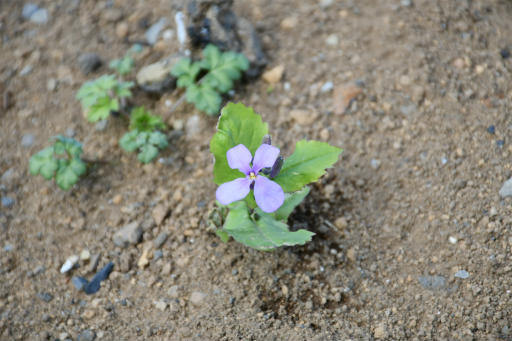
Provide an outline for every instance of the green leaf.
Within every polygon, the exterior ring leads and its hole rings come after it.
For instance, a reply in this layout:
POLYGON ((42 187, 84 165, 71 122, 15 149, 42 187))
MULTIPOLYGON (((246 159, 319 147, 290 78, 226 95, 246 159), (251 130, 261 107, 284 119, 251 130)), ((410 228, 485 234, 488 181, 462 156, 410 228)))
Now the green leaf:
POLYGON ((274 249, 281 246, 302 245, 311 240, 314 233, 304 230, 290 232, 287 225, 272 218, 273 217, 258 210, 260 216, 257 221, 253 221, 249 215, 247 206, 244 201, 239 201, 232 206, 222 230, 230 235, 237 241, 245 245, 262 251, 274 249))
POLYGON ((330 167, 337 161, 342 149, 335 147, 323 142, 301 140, 296 143, 296 147, 294 153, 285 160, 282 168, 278 176, 272 179, 282 187, 285 192, 291 192, 296 191, 308 184, 317 180, 325 173, 325 169, 330 167))
POLYGON ((91 122, 95 122, 107 119, 112 111, 116 111, 119 110, 119 104, 117 99, 113 98, 113 99, 107 96, 104 97, 100 98, 99 97, 96 101, 89 109, 87 113, 87 119, 91 122))
POLYGON ((124 134, 122 138, 120 139, 119 144, 123 149, 129 152, 133 152, 138 149, 141 145, 139 143, 138 136, 139 132, 136 130, 134 130, 124 134))
POLYGON ((82 160, 78 158, 75 158, 71 160, 68 167, 79 177, 84 174, 85 174, 87 170, 87 166, 86 165, 82 160))
POLYGON ((200 71, 200 64, 196 62, 192 62, 190 58, 182 58, 174 65, 170 73, 177 78, 177 87, 186 87, 194 83, 196 78, 200 71))
POLYGON ((261 145, 263 136, 269 133, 267 123, 263 123, 261 117, 254 112, 252 108, 240 104, 228 103, 223 109, 219 121, 216 134, 213 137, 210 144, 210 150, 215 157, 214 174, 214 182, 219 185, 243 176, 240 171, 231 169, 228 164, 226 154, 229 149, 239 144, 243 144, 254 154, 257 148, 261 145))
POLYGON ((189 103, 194 103, 197 109, 206 113, 209 115, 214 115, 218 113, 222 100, 221 96, 209 86, 206 84, 201 84, 199 85, 193 84, 188 87, 186 93, 186 98, 189 103))
POLYGON ((167 136, 159 131, 155 131, 150 134, 149 139, 149 143, 159 148, 160 149, 166 148, 168 145, 167 136))
POLYGON ((286 221, 296 206, 298 206, 309 193, 310 192, 310 188, 306 186, 301 190, 296 192, 290 193, 285 193, 285 199, 283 204, 278 210, 273 213, 273 216, 278 220, 286 221))
POLYGON ((119 105, 118 98, 131 96, 131 92, 129 89, 135 84, 132 82, 122 82, 117 80, 114 75, 104 75, 95 80, 86 82, 79 90, 76 97, 80 100, 84 111, 87 113, 87 119, 91 122, 95 122, 99 120, 105 119, 109 116, 110 112, 119 110, 119 105))
POLYGON ((41 174, 47 180, 51 179, 55 174, 58 168, 57 160, 54 159, 54 147, 52 146, 44 149, 40 151, 31 157, 29 161, 29 168, 30 174, 35 175, 41 174))
POLYGON ((204 58, 201 63, 201 66, 209 71, 207 75, 203 78, 203 83, 207 84, 213 89, 215 89, 223 93, 227 92, 233 88, 233 81, 240 79, 242 71, 248 70, 249 64, 247 58, 243 55, 232 51, 221 53, 217 47, 210 44, 203 51, 204 58))
POLYGON ((131 113, 129 129, 131 130, 146 131, 150 132, 156 129, 165 129, 165 124, 160 116, 153 115, 143 107, 138 107, 133 109, 131 113))
POLYGON ((158 154, 159 151, 158 148, 150 144, 146 144, 140 148, 140 153, 139 151, 138 157, 139 161, 143 162, 144 163, 148 163, 152 161, 158 154))
POLYGON ((216 230, 215 232, 217 236, 221 239, 221 241, 225 243, 228 242, 229 238, 229 234, 226 232, 222 230, 216 230))
POLYGON ((130 90, 134 85, 134 83, 132 82, 118 82, 118 83, 115 88, 115 93, 117 97, 122 98, 126 97, 130 97, 132 94, 130 90))
POLYGON ((54 145, 54 150, 56 154, 62 154, 67 153, 73 158, 79 158, 83 152, 82 144, 74 139, 66 137, 60 135, 56 137, 56 141, 54 145))
POLYGON ((110 68, 115 70, 119 75, 125 75, 130 73, 133 67, 134 61, 132 57, 128 55, 120 59, 116 59, 111 61, 109 65, 110 68))
POLYGON ((79 175, 76 174, 73 168, 70 165, 66 165, 68 166, 60 167, 56 174, 55 179, 57 184, 61 189, 66 190, 67 190, 73 186, 79 179, 79 175))

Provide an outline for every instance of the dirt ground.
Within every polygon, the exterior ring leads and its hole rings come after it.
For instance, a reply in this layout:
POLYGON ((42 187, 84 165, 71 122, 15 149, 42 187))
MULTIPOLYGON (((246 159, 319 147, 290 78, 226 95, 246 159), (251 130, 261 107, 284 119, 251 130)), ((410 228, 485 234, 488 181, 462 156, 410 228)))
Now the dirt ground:
MULTIPOLYGON (((208 215, 214 204, 213 162, 208 145, 217 120, 200 113, 188 104, 169 116, 168 102, 178 100, 180 90, 152 98, 137 90, 134 101, 165 117, 173 129, 169 148, 162 154, 163 161, 144 166, 116 145, 127 125, 112 117, 104 131, 85 121, 75 95, 82 83, 109 71, 106 66, 86 76, 79 70, 78 56, 93 51, 106 61, 121 57, 135 41, 143 39, 148 26, 167 16, 174 31, 174 13, 184 7, 183 1, 171 0, 122 1, 60 0, 33 1, 48 10, 48 23, 38 24, 20 18, 25 0, 0 0, 0 197, 14 199, 14 204, 0 206, 0 339, 110 340, 115 339, 314 340, 481 340, 512 339, 512 201, 499 197, 498 190, 512 174, 512 56, 512 2, 507 0, 364 0, 302 1, 266 0, 235 1, 236 12, 255 23, 269 58, 269 68, 284 65, 284 78, 274 87, 260 80, 240 86, 232 99, 251 106, 267 120, 274 140, 288 156, 299 138, 323 140, 345 149, 339 162, 313 188, 309 197, 291 218, 291 225, 317 232, 312 242, 302 247, 288 247, 269 253, 256 252, 232 241, 224 245, 208 228, 208 215), (28 157, 48 145, 49 137, 66 133, 83 142, 87 158, 105 160, 73 189, 65 193, 53 183, 28 175, 28 157), (114 261, 114 271, 97 294, 88 295, 75 289, 68 276, 58 272, 65 259, 86 250, 99 257, 99 267, 114 261), (329 82, 336 88, 353 81, 363 86, 363 91, 345 114, 336 114, 329 82), (132 221, 144 228, 142 242, 121 249, 112 242, 113 234, 132 221), (295 109, 307 109, 314 119, 311 123, 294 120, 289 113, 295 109), (137 266, 144 250, 149 250, 149 266, 137 266), (163 210, 169 215, 156 225, 154 215, 163 210), (169 235, 161 247, 153 242, 164 232, 169 235)), ((146 48, 136 61, 137 69, 178 51, 179 45, 175 37, 146 48)), ((90 262, 83 262, 71 274, 92 277, 90 262)))

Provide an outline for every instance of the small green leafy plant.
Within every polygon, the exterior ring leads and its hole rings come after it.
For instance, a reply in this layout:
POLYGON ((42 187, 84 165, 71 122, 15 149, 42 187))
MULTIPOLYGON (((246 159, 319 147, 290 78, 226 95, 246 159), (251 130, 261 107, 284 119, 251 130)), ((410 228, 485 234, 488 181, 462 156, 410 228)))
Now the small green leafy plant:
POLYGON ((49 180, 54 178, 58 186, 64 190, 71 188, 87 171, 87 164, 80 158, 83 152, 82 145, 77 141, 73 139, 61 136, 57 136, 54 144, 40 151, 32 156, 29 161, 29 170, 32 175, 40 175, 49 180))
POLYGON ((121 104, 124 100, 132 95, 130 88, 132 88, 134 84, 133 82, 126 82, 118 80, 115 75, 103 75, 95 80, 89 81, 83 84, 75 97, 81 102, 85 114, 89 122, 95 122, 108 118, 111 112, 115 112, 120 110, 121 104))
POLYGON ((149 163, 158 155, 159 151, 167 147, 168 143, 166 135, 159 131, 160 130, 165 129, 165 125, 161 117, 153 115, 142 107, 139 107, 132 110, 130 121, 129 131, 120 139, 119 144, 123 149, 129 152, 138 151, 138 160, 144 163, 149 163))
POLYGON ((280 150, 271 144, 267 125, 252 109, 240 104, 229 103, 222 111, 216 132, 210 143, 210 149, 215 158, 214 171, 214 182, 219 186, 216 192, 217 203, 230 211, 222 217, 217 216, 213 224, 217 226, 222 222, 222 227, 217 230, 217 235, 225 242, 231 237, 247 246, 260 250, 271 250, 281 246, 302 245, 311 240, 314 233, 306 230, 289 231, 287 221, 294 208, 302 202, 311 189, 306 185, 317 180, 337 161, 342 150, 323 142, 302 140, 297 142, 294 153, 284 160, 280 155, 280 150))
POLYGON ((131 55, 127 54, 127 55, 119 59, 112 60, 109 65, 109 67, 117 72, 120 76, 124 76, 130 73, 131 72, 134 65, 134 61, 131 55))
POLYGON ((142 46, 139 44, 134 44, 128 51, 125 56, 119 59, 112 60, 109 65, 110 68, 117 72, 120 77, 122 77, 128 74, 132 71, 134 64, 134 60, 132 56, 135 53, 142 52, 142 46))
POLYGON ((249 63, 246 57, 242 54, 231 51, 225 52, 221 52, 216 46, 209 44, 203 51, 203 59, 199 61, 193 61, 189 58, 183 58, 178 61, 171 71, 171 74, 177 78, 177 86, 181 88, 186 88, 186 102, 193 103, 199 111, 200 110, 210 115, 216 115, 219 111, 222 100, 221 94, 226 93, 232 89, 235 81, 241 78, 242 72, 248 69, 249 63))

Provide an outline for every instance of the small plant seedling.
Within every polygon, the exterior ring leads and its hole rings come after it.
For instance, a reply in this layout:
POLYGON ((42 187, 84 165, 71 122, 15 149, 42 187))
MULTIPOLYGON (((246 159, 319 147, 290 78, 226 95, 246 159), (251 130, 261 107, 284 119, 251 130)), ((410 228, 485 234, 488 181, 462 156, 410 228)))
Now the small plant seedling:
POLYGON ((130 73, 132 70, 134 64, 134 60, 133 59, 130 55, 127 55, 122 58, 113 60, 110 62, 109 67, 117 72, 120 76, 124 76, 130 73))
POLYGON ((297 142, 294 153, 286 159, 281 158, 279 148, 272 146, 267 124, 262 122, 261 117, 242 104, 229 103, 222 111, 216 132, 210 143, 210 149, 215 158, 214 171, 214 182, 219 186, 216 192, 217 203, 222 207, 227 208, 229 212, 221 217, 216 212, 214 226, 224 225, 215 232, 225 242, 231 237, 247 246, 260 250, 271 250, 281 246, 302 245, 311 240, 314 233, 306 230, 289 231, 287 221, 294 208, 301 203, 310 191, 308 184, 317 180, 325 173, 325 169, 330 167, 337 161, 342 150, 323 142, 302 140, 297 142))
POLYGON ((132 111, 130 121, 129 131, 120 139, 119 143, 122 148, 127 151, 130 152, 138 151, 138 160, 144 163, 149 163, 158 155, 159 151, 167 147, 168 143, 166 135, 159 131, 161 129, 165 129, 165 125, 161 117, 151 114, 142 107, 138 107, 132 111))
POLYGON ((95 80, 89 81, 83 84, 75 97, 81 102, 86 118, 91 122, 107 119, 111 112, 115 112, 120 110, 121 104, 124 100, 132 95, 130 88, 134 86, 133 82, 126 82, 116 79, 115 75, 103 75, 95 80))
POLYGON ((134 64, 134 60, 132 56, 135 53, 142 51, 142 46, 139 44, 134 44, 128 51, 125 56, 119 59, 112 60, 108 66, 119 74, 118 75, 122 77, 128 74, 132 71, 134 64))
POLYGON ((171 74, 177 78, 177 86, 181 88, 186 88, 186 101, 194 104, 197 109, 211 115, 216 115, 219 111, 222 100, 221 94, 229 92, 233 87, 234 81, 240 79, 243 71, 247 70, 249 66, 248 59, 242 54, 231 51, 221 52, 216 46, 209 44, 203 51, 203 59, 199 61, 193 61, 189 58, 181 58, 172 69, 171 74), (202 75, 200 79, 197 78, 202 75))
POLYGON ((82 145, 77 141, 73 139, 61 136, 57 136, 54 144, 40 151, 32 156, 29 161, 29 170, 31 175, 40 175, 48 180, 55 178, 56 183, 61 189, 66 190, 70 188, 86 173, 87 167, 86 163, 80 158, 83 152, 82 145))

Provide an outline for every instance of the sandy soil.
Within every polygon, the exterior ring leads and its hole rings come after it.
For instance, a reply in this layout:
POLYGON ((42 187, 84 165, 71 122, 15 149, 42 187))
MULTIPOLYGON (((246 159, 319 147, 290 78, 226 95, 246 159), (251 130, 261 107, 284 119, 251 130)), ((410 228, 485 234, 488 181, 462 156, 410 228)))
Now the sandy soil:
MULTIPOLYGON (((169 162, 143 165, 116 145, 126 128, 122 120, 111 119, 105 131, 86 122, 74 94, 85 81, 109 71, 106 66, 86 76, 79 69, 78 56, 92 51, 108 62, 123 55, 134 41, 142 40, 147 27, 165 15, 174 31, 174 13, 184 7, 181 0, 114 1, 64 0, 36 2, 50 13, 48 23, 39 25, 20 18, 24 1, 4 0, 0 2, 0 197, 14 199, 12 207, 0 206, 0 339, 91 339, 340 340, 455 340, 511 339, 512 335, 511 200, 497 195, 500 187, 512 174, 512 115, 512 58, 505 53, 512 48, 512 2, 504 0, 324 1, 236 0, 236 12, 255 22, 270 60, 268 69, 280 65, 286 69, 282 81, 271 87, 261 79, 238 88, 233 100, 252 106, 270 125, 273 138, 288 156, 297 138, 319 139, 346 149, 339 163, 313 189, 308 198, 292 217, 292 225, 317 232, 317 236, 306 246, 261 253, 232 242, 223 245, 208 227, 208 215, 213 206, 212 158, 207 147, 217 122, 186 104, 170 116, 166 102, 178 100, 179 90, 155 99, 138 90, 134 100, 166 118, 173 130, 169 148, 162 156, 169 162), (72 190, 64 193, 53 184, 28 174, 28 157, 48 144, 49 137, 66 133, 82 141, 88 158, 106 160, 72 190), (76 290, 67 276, 58 272, 67 257, 86 250, 99 257, 99 267, 114 261, 114 271, 98 293, 90 296, 76 290), (326 82, 332 82, 335 89, 356 81, 364 89, 346 113, 337 115, 332 90, 321 91, 326 82), (116 247, 112 240, 115 231, 134 221, 145 229, 140 243, 124 248, 116 247), (307 123, 290 115, 296 109, 308 110, 314 119, 307 123), (145 268, 136 265, 145 250, 153 257, 145 268), (169 212, 163 222, 155 223, 157 210, 169 212), (154 240, 164 232, 169 236, 162 245, 155 246, 154 240), (468 278, 454 277, 459 270, 467 270, 468 278), (129 27, 124 37, 119 26, 129 27)), ((137 69, 178 51, 176 38, 149 46, 136 60, 137 69)), ((81 261, 73 275, 93 276, 89 262, 81 261)))

